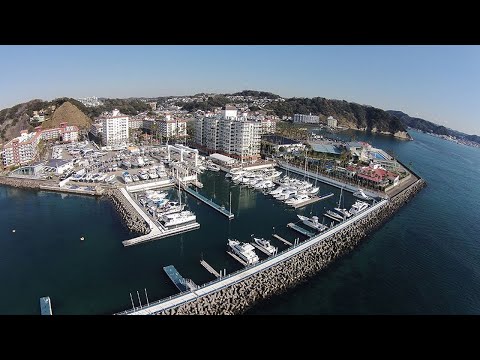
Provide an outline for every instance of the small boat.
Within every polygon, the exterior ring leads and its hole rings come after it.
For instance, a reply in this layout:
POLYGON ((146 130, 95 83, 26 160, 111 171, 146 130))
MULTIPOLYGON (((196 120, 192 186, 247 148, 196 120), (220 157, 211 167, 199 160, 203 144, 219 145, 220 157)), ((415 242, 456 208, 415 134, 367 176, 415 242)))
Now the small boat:
POLYGON ((298 217, 302 222, 304 224, 310 227, 315 229, 320 232, 324 231, 324 230, 328 229, 328 227, 317 220, 320 219, 316 216, 313 216, 310 218, 301 215, 297 215, 298 217))
POLYGON ((285 203, 288 205, 294 206, 301 203, 306 201, 310 199, 310 196, 309 196, 305 194, 298 194, 286 200, 285 203))
POLYGON ((112 182, 115 178, 115 175, 113 174, 109 176, 104 180, 106 183, 112 182))
POLYGON ((372 198, 366 195, 362 189, 360 188, 355 192, 353 193, 353 197, 354 196, 361 199, 366 200, 372 200, 372 198))
POLYGON ((327 212, 323 215, 330 218, 336 221, 340 222, 344 220, 339 214, 332 211, 331 210, 327 210, 327 212))
POLYGON ((220 167, 216 164, 212 163, 208 163, 210 164, 207 164, 207 169, 213 171, 218 172, 216 171, 220 171, 220 167))
POLYGON ((277 248, 270 244, 270 241, 263 238, 255 238, 254 236, 254 242, 260 247, 266 251, 271 255, 272 255, 276 252, 277 248))
POLYGON ((370 206, 368 203, 358 200, 352 205, 352 206, 349 212, 353 215, 357 214, 363 211, 369 207, 370 206))

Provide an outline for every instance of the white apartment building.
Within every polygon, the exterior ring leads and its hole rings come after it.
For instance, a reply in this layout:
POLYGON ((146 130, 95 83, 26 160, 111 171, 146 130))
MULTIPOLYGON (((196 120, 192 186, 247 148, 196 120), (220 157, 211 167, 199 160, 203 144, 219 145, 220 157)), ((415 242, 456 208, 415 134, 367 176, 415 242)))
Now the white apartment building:
POLYGON ((101 116, 102 126, 102 141, 103 145, 108 146, 112 146, 123 145, 128 142, 129 134, 129 116, 120 113, 116 108, 111 114, 106 114, 101 116))
POLYGON ((268 119, 261 120, 262 134, 275 133, 276 129, 276 124, 277 124, 275 120, 266 118, 268 119))
POLYGON ((226 105, 224 110, 223 108, 221 111, 221 115, 223 119, 236 119, 238 115, 238 109, 234 106, 230 106, 226 105))
POLYGON ((176 137, 184 137, 187 135, 186 124, 186 120, 182 119, 172 119, 167 115, 165 119, 159 120, 159 126, 160 132, 163 137, 169 137, 167 138, 176 137))
POLYGON ((336 128, 337 126, 337 119, 333 118, 333 116, 329 116, 327 119, 327 124, 329 127, 336 128))
POLYGON ((27 163, 33 160, 37 156, 38 150, 38 144, 40 140, 40 133, 36 132, 28 133, 28 130, 22 130, 20 136, 13 139, 3 146, 3 166, 22 165, 27 163))
POLYGON ((294 114, 293 121, 295 123, 319 123, 319 116, 311 115, 311 112, 309 115, 299 114, 294 114))
POLYGON ((253 160, 259 158, 260 150, 260 137, 262 133, 262 123, 257 121, 248 121, 247 119, 230 116, 228 118, 206 117, 202 119, 195 119, 195 126, 196 130, 195 137, 195 142, 204 147, 210 152, 219 152, 243 161, 253 160))

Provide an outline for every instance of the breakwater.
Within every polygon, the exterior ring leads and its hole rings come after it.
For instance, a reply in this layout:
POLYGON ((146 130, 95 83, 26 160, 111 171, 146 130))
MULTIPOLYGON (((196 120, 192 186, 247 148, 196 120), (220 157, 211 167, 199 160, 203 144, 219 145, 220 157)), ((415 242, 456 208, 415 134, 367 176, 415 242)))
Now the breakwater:
POLYGON ((150 228, 146 221, 142 218, 125 197, 120 190, 116 189, 108 189, 102 194, 111 200, 115 208, 120 215, 124 223, 130 230, 138 235, 144 235, 150 233, 150 228))
POLYGON ((26 178, 26 179, 12 177, 0 176, 0 185, 5 185, 20 188, 40 189, 41 184, 42 185, 46 185, 51 184, 47 181, 43 180, 30 179, 26 178))
POLYGON ((419 180, 391 199, 385 205, 322 241, 311 246, 304 251, 281 263, 254 275, 241 282, 173 308, 166 310, 160 314, 209 314, 213 315, 240 314, 244 312, 257 302, 282 292, 306 280, 325 268, 334 261, 352 250, 372 232, 379 228, 395 214, 400 208, 411 200, 426 184, 423 178, 419 180))

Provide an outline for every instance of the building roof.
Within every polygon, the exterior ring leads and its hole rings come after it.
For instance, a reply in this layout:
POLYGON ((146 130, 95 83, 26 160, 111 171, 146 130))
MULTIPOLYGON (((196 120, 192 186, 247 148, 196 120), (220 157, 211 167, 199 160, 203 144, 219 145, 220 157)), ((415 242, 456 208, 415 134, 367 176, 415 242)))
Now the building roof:
POLYGON ((339 155, 343 151, 338 147, 334 145, 328 144, 309 144, 311 145, 313 150, 317 152, 333 154, 339 155))
POLYGON ((215 154, 211 154, 210 157, 211 158, 224 162, 226 162, 226 163, 235 161, 236 160, 232 158, 218 153, 213 153, 215 154))
POLYGON ((226 107, 225 105, 225 110, 239 110, 234 106, 227 105, 226 107))
POLYGON ((68 163, 72 162, 72 160, 58 159, 49 159, 45 164, 45 166, 56 168, 57 168, 68 163))

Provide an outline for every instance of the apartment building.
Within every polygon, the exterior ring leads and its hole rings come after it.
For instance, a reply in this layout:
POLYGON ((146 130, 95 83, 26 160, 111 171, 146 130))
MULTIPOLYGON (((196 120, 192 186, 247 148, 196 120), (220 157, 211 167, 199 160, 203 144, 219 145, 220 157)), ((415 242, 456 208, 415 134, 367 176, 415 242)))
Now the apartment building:
POLYGON ((28 130, 22 130, 20 136, 13 139, 3 146, 3 166, 22 165, 27 163, 33 160, 37 156, 38 152, 38 144, 40 140, 41 136, 41 132, 36 132, 28 133, 28 130))
POLYGON ((100 117, 102 124, 102 141, 103 145, 108 146, 114 146, 123 145, 128 142, 129 134, 129 116, 121 114, 119 110, 115 109, 110 113, 105 114, 100 117))
POLYGON ((294 114, 293 121, 295 123, 319 123, 319 116, 311 115, 311 112, 309 115, 299 114, 294 114))

